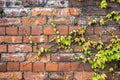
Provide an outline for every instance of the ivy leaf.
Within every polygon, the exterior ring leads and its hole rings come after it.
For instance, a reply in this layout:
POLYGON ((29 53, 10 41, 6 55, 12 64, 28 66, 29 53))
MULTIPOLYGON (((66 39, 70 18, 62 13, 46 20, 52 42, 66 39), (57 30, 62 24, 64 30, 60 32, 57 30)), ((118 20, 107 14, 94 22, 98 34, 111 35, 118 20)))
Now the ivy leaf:
POLYGON ((113 67, 109 68, 109 72, 113 72, 115 70, 112 68, 113 67))
POLYGON ((120 3, 120 0, 117 0, 118 3, 120 3))
POLYGON ((102 0, 100 5, 102 5, 99 7, 103 8, 106 8, 107 7, 107 3, 106 0, 102 0))
POLYGON ((105 21, 104 23, 104 19, 100 19, 100 25, 104 25, 105 21))

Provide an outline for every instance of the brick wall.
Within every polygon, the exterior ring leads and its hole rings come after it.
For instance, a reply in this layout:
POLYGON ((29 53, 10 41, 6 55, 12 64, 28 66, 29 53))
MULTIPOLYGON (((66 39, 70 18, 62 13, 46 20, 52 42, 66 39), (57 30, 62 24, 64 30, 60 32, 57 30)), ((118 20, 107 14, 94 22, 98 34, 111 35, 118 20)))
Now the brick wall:
MULTIPOLYGON (((102 16, 103 17, 109 12, 113 10, 120 10, 120 5, 118 4, 108 2, 110 6, 109 6, 107 10, 99 8, 99 0, 83 0, 82 2, 78 2, 78 0, 0 0, 0 54, 0 80, 86 80, 91 79, 92 75, 93 77, 93 72, 89 64, 86 63, 86 64, 79 61, 71 61, 72 57, 77 54, 78 55, 82 53, 77 53, 77 50, 81 49, 80 48, 79 46, 73 46, 74 52, 75 53, 67 53, 69 52, 63 50, 59 51, 53 46, 55 45, 50 43, 50 40, 55 37, 55 34, 51 25, 53 11, 55 15, 55 18, 54 20, 57 25, 57 29, 59 30, 61 35, 66 34, 68 34, 70 31, 75 30, 84 25, 89 21, 93 19, 99 20, 102 16), (31 46, 29 43, 28 39, 26 39, 26 31, 28 35, 31 35, 32 40, 37 43, 38 47, 45 47, 47 48, 51 47, 53 53, 49 54, 42 54, 41 59, 40 61, 36 61, 36 62, 25 65, 25 62, 33 58, 33 56, 36 56, 36 46, 31 46)), ((98 25, 96 26, 92 26, 88 27, 86 34, 92 40, 93 40, 97 41, 99 33, 104 32, 104 29, 98 25)), ((109 22, 103 27, 105 28, 112 33, 120 35, 120 22, 109 22)), ((111 35, 110 34, 106 32, 102 37, 102 41, 107 42, 108 42, 111 37, 111 35)), ((119 78, 120 74, 119 73, 119 68, 116 72, 115 76, 115 80, 120 80, 119 78)), ((111 80, 111 78, 107 79, 111 80)))

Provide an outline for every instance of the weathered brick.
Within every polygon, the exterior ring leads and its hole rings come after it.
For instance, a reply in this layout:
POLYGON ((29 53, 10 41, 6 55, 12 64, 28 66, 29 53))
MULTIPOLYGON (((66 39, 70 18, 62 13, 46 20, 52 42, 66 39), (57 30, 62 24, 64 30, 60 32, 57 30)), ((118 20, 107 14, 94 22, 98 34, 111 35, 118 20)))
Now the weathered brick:
POLYGON ((3 80, 22 80, 22 72, 0 72, 0 79, 3 80))
POLYGON ((18 71, 19 69, 19 63, 17 62, 8 62, 7 65, 7 71, 18 71))
POLYGON ((22 36, 0 36, 0 43, 21 43, 22 41, 22 36))
POLYGON ((7 67, 6 69, 6 63, 0 63, 0 72, 2 72, 6 71, 7 67))
POLYGON ((6 2, 6 7, 22 7, 22 1, 18 0, 5 0, 6 2))
POLYGON ((5 7, 5 1, 4 0, 0 0, 0 7, 5 7))
POLYGON ((0 27, 0 35, 5 35, 5 27, 0 27))
POLYGON ((3 53, 1 55, 1 61, 24 61, 25 59, 26 53, 17 53, 13 54, 3 53))
POLYGON ((16 27, 7 27, 6 30, 6 34, 9 35, 17 35, 18 33, 17 34, 18 28, 16 27))
POLYGON ((59 62, 59 71, 71 71, 71 66, 70 62, 59 62))
POLYGON ((84 66, 84 70, 87 71, 92 71, 91 65, 89 63, 85 63, 84 66))
POLYGON ((50 54, 42 54, 40 57, 40 59, 35 58, 38 57, 37 53, 35 54, 30 53, 32 54, 28 54, 26 58, 28 62, 29 61, 33 61, 31 60, 42 62, 49 62, 50 60, 50 54))
POLYGON ((81 1, 75 0, 70 0, 72 8, 73 7, 81 7, 94 6, 99 5, 100 1, 98 0, 94 1, 96 0, 91 0, 87 1, 85 0, 81 1))
POLYGON ((43 18, 22 18, 22 24, 25 26, 33 25, 37 25, 46 24, 46 17, 41 17, 43 18))
POLYGON ((53 80, 73 80, 73 73, 71 72, 53 72, 51 73, 50 74, 50 79, 53 80))
POLYGON ((104 32, 106 32, 104 27, 94 27, 94 30, 95 34, 100 34, 104 32))
POLYGON ((53 14, 54 11, 55 13, 55 9, 53 8, 33 8, 31 11, 31 16, 52 16, 53 14))
POLYGON ((23 5, 26 6, 38 6, 39 3, 38 0, 32 0, 26 1, 28 0, 21 0, 23 1, 23 5))
POLYGON ((88 38, 93 41, 97 41, 95 42, 99 41, 99 36, 97 35, 88 35, 88 38))
MULTIPOLYGON (((43 35, 39 35, 41 36, 32 36, 30 37, 34 43, 35 43, 47 42, 47 36, 43 35)), ((22 38, 24 39, 23 42, 28 43, 29 43, 29 37, 26 37, 26 36, 22 38)))
POLYGON ((16 17, 25 16, 29 15, 30 11, 30 9, 28 8, 19 8, 21 9, 17 8, 12 9, 14 8, 4 8, 4 13, 6 17, 16 17))
POLYGON ((83 14, 90 15, 106 15, 107 14, 107 10, 96 7, 85 7, 83 10, 83 14))
POLYGON ((86 34, 93 34, 94 29, 91 25, 90 27, 87 27, 86 32, 86 34))
MULTIPOLYGON (((72 19, 70 18, 54 18, 54 23, 57 24, 62 24, 60 25, 64 24, 68 24, 66 25, 71 24, 72 24, 72 19)), ((48 22, 50 25, 53 21, 53 19, 49 18, 48 22)))
POLYGON ((115 80, 119 80, 120 78, 120 73, 118 72, 116 72, 115 75, 115 80))
POLYGON ((120 34, 120 30, 119 27, 106 27, 106 30, 111 33, 116 35, 120 34))
POLYGON ((32 63, 26 64, 26 62, 21 62, 20 65, 20 70, 23 71, 32 71, 32 63))
POLYGON ((67 1, 61 0, 48 0, 47 5, 47 7, 68 7, 69 6, 69 2, 66 0, 67 1))
POLYGON ((7 45, 0 45, 0 52, 7 52, 7 45))
POLYGON ((91 80, 94 74, 93 72, 75 72, 75 80, 91 80))
POLYGON ((0 18, 0 25, 17 25, 21 23, 19 22, 21 22, 19 18, 0 18))
POLYGON ((110 35, 103 35, 102 37, 102 41, 105 42, 110 42, 110 39, 113 37, 110 35))
POLYGON ((46 71, 58 71, 58 64, 56 63, 46 63, 46 71))
POLYGON ((56 17, 57 15, 57 17, 70 16, 77 16, 82 12, 77 8, 63 8, 61 9, 57 9, 56 17))
POLYGON ((24 79, 27 80, 48 80, 48 76, 47 75, 49 74, 45 73, 40 73, 28 72, 24 72, 24 79))
POLYGON ((64 62, 73 61, 71 60, 74 55, 75 54, 52 54, 52 61, 55 62, 53 61, 57 62, 56 61, 60 62, 64 62))
POLYGON ((43 33, 43 31, 41 30, 43 30, 42 26, 33 26, 31 30, 31 34, 34 35, 39 35, 43 33))
POLYGON ((104 32, 104 34, 111 34, 109 33, 116 34, 120 34, 120 32, 119 27, 95 27, 95 34, 99 34, 104 32))
POLYGON ((17 44, 15 45, 8 45, 8 52, 32 52, 32 48, 31 45, 27 44, 17 44))
POLYGON ((23 27, 19 27, 18 34, 21 35, 27 35, 25 34, 30 35, 30 27, 25 27, 21 26, 23 27))
POLYGON ((45 71, 45 67, 44 63, 35 62, 33 65, 33 71, 36 72, 44 72, 45 71))

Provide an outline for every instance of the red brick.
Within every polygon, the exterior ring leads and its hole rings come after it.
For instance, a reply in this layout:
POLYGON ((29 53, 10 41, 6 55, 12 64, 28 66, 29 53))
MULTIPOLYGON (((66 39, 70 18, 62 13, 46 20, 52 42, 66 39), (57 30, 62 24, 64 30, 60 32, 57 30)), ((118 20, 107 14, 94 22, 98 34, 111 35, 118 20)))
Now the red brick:
POLYGON ((54 11, 55 13, 55 9, 53 8, 33 8, 31 11, 31 16, 52 16, 53 14, 54 11))
POLYGON ((15 25, 20 24, 21 20, 20 22, 20 18, 0 18, 0 25, 13 25, 14 24, 15 25))
POLYGON ((33 48, 33 52, 37 52, 39 48, 40 49, 42 47, 45 49, 52 49, 53 51, 55 50, 50 47, 54 46, 53 47, 55 46, 52 44, 48 44, 50 43, 46 44, 42 43, 44 44, 38 44, 38 46, 34 46, 33 48))
POLYGON ((57 9, 56 17, 57 16, 58 17, 67 16, 71 16, 70 9, 71 8, 63 8, 61 9, 57 9))
POLYGON ((19 27, 19 29, 18 34, 21 35, 27 35, 25 34, 30 35, 30 27, 19 27))
POLYGON ((43 54, 39 57, 41 58, 37 60, 36 57, 38 57, 37 53, 31 54, 33 53, 29 54, 28 54, 26 58, 28 62, 29 61, 34 60, 34 61, 45 62, 49 62, 50 60, 50 54, 43 54))
MULTIPOLYGON (((67 24, 72 24, 72 22, 71 18, 54 18, 54 22, 56 24, 64 24, 69 25, 67 24)), ((48 21, 48 22, 50 25, 53 21, 53 19, 50 18, 48 21)))
POLYGON ((20 53, 10 54, 4 53, 6 54, 2 54, 1 57, 1 61, 24 61, 25 59, 26 54, 24 53, 20 53))
POLYGON ((77 30, 81 27, 79 26, 69 26, 69 33, 74 30, 77 30))
POLYGON ((18 33, 17 34, 17 30, 18 32, 17 27, 7 27, 6 30, 6 34, 9 35, 17 35, 18 33))
POLYGON ((5 35, 5 27, 0 27, 0 35, 5 35))
POLYGON ((7 45, 0 45, 0 52, 7 52, 7 45))
POLYGON ((84 70, 87 71, 92 71, 94 69, 92 69, 90 64, 89 63, 85 63, 84 66, 84 70))
POLYGON ((56 63, 46 63, 46 71, 58 71, 58 64, 56 63))
POLYGON ((89 35, 88 37, 90 40, 98 42, 99 40, 99 36, 97 35, 89 35))
POLYGON ((45 71, 45 67, 44 63, 35 62, 33 65, 33 71, 36 72, 44 72, 45 71))
POLYGON ((81 49, 82 51, 82 47, 76 44, 77 45, 73 45, 72 47, 75 53, 76 52, 80 52, 81 49))
POLYGON ((7 67, 6 69, 6 63, 0 63, 0 73, 2 70, 2 72, 6 71, 7 67))
POLYGON ((14 45, 8 45, 8 52, 32 52, 32 46, 28 44, 18 44, 14 45))
POLYGON ((24 72, 24 79, 27 80, 48 80, 48 74, 46 73, 40 73, 28 72, 24 72))
POLYGON ((119 27, 106 27, 106 31, 110 32, 110 33, 118 35, 119 33, 120 35, 120 31, 119 27))
POLYGON ((32 71, 32 63, 25 64, 27 63, 25 62, 21 62, 20 65, 20 70, 23 71, 32 71))
POLYGON ((76 71, 83 71, 84 67, 84 64, 81 62, 71 62, 71 70, 76 71))
MULTIPOLYGON (((35 43, 47 42, 48 41, 47 36, 43 35, 39 35, 41 36, 31 36, 31 40, 35 43)), ((23 37, 24 41, 23 39, 23 42, 28 43, 29 43, 29 37, 23 37)))
POLYGON ((46 24, 46 17, 41 17, 43 18, 22 18, 22 23, 24 26, 35 25, 46 24))
POLYGON ((58 26, 57 29, 60 33, 61 34, 68 34, 68 26, 58 26))
POLYGON ((22 36, 0 36, 0 43, 3 43, 1 42, 6 43, 21 43, 22 41, 22 36))
POLYGON ((104 27, 93 27, 95 28, 94 32, 96 33, 94 34, 100 34, 104 32, 105 32, 104 27))
POLYGON ((91 80, 94 74, 93 72, 75 72, 75 80, 91 80))
POLYGON ((45 25, 43 32, 44 30, 44 34, 50 35, 51 34, 55 34, 54 30, 53 32, 53 27, 52 26, 48 26, 46 27, 45 25))
POLYGON ((113 37, 110 35, 103 35, 102 37, 102 41, 105 42, 110 42, 110 39, 113 37))
POLYGON ((2 80, 6 79, 7 80, 22 80, 22 72, 0 72, 0 79, 2 80))
POLYGON ((8 62, 7 65, 7 71, 18 71, 19 69, 19 63, 17 62, 8 62))
POLYGON ((36 26, 38 27, 34 26, 36 27, 32 27, 31 34, 34 35, 39 35, 43 33, 42 30, 42 26, 36 26))
POLYGON ((86 32, 86 34, 93 34, 94 29, 91 25, 90 27, 87 27, 86 32))
POLYGON ((70 62, 59 62, 59 71, 71 71, 71 66, 70 62))

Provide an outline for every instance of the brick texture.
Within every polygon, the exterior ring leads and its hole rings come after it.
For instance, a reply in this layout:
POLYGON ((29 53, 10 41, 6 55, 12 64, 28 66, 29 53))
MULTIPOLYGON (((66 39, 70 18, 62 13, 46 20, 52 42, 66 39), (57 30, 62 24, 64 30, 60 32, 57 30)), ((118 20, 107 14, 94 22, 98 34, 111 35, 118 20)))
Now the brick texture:
MULTIPOLYGON (((104 18, 107 13, 112 11, 112 10, 116 11, 120 11, 120 6, 119 4, 114 2, 110 2, 110 0, 107 0, 108 4, 108 8, 106 9, 102 9, 98 6, 100 6, 100 0, 0 0, 0 80, 89 80, 91 79, 93 75, 93 71, 90 64, 86 63, 84 63, 81 61, 73 60, 73 57, 78 56, 82 54, 80 51, 81 50, 81 46, 77 45, 76 43, 71 46, 73 50, 73 52, 72 53, 67 50, 59 50, 57 46, 56 45, 56 41, 54 40, 51 42, 52 39, 57 37, 56 33, 54 32, 55 30, 51 24, 51 23, 55 23, 56 25, 57 26, 53 26, 59 31, 60 35, 69 35, 71 31, 73 31, 79 29, 83 26, 86 26, 88 22, 94 19, 94 20, 98 21, 102 18, 104 18), (48 54, 44 52, 38 57, 38 50, 42 50, 42 46, 44 48, 52 49, 51 50, 50 54, 48 54)), ((111 33, 115 35, 120 35, 120 22, 118 21, 111 21, 111 19, 108 23, 107 21, 106 24, 102 26, 98 24, 96 26, 96 24, 92 26, 88 26, 84 37, 88 38, 93 41, 98 41, 99 39, 99 34, 103 33, 102 39, 101 39, 105 44, 110 43, 110 40, 112 37, 111 33)), ((118 68, 115 72, 115 80, 120 80, 119 76, 120 71, 118 68)), ((107 80, 112 80, 109 76, 107 80)), ((92 50, 93 53, 96 53, 96 51, 92 50)), ((111 76, 111 74, 106 75, 111 76)), ((107 73, 106 70, 105 73, 107 73)))

